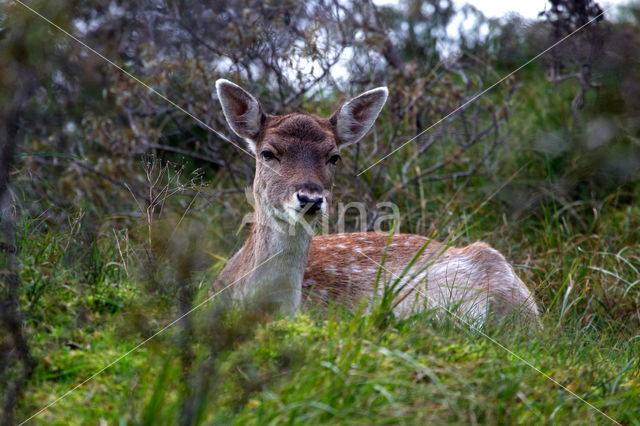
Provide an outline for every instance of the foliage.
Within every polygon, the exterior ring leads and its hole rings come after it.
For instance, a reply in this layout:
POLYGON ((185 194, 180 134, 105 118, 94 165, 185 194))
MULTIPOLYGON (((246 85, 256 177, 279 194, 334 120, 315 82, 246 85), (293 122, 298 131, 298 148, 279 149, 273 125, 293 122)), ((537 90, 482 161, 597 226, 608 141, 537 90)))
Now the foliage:
MULTIPOLYGON (((139 79, 132 79, 14 2, 0 2, 0 136, 10 135, 19 155, 10 170, 17 218, 15 252, 19 268, 19 306, 34 363, 15 417, 24 420, 102 368, 110 367, 32 420, 45 424, 123 423, 167 424, 234 423, 594 423, 606 418, 567 392, 567 388, 623 424, 638 424, 640 319, 639 105, 640 8, 631 4, 622 19, 606 19, 486 92, 482 91, 596 14, 593 2, 555 2, 543 21, 529 22, 516 17, 488 20, 470 6, 457 11, 451 1, 407 0, 393 6, 333 0, 187 2, 176 0, 29 2, 34 8, 139 79), (346 311, 339 305, 288 319, 230 309, 222 295, 203 305, 215 275, 245 238, 240 218, 251 208, 244 195, 253 177, 253 160, 219 136, 228 134, 211 84, 221 76, 237 81, 257 95, 269 113, 305 110, 327 116, 348 96, 377 85, 389 85, 390 100, 370 137, 344 152, 333 199, 369 204, 368 226, 376 220, 375 203, 393 200, 401 209, 401 231, 428 235, 460 245, 485 239, 508 257, 544 309, 543 329, 531 335, 512 329, 473 331, 454 320, 438 321, 429 313, 407 319, 392 318, 382 305, 373 316, 346 311), (461 13, 473 18, 474 26, 452 39, 446 31, 461 13), (562 389, 487 337, 499 342, 566 387, 562 389)), ((1 329, 0 361, 19 359, 1 329)), ((349 229, 361 227, 353 218, 349 229)))

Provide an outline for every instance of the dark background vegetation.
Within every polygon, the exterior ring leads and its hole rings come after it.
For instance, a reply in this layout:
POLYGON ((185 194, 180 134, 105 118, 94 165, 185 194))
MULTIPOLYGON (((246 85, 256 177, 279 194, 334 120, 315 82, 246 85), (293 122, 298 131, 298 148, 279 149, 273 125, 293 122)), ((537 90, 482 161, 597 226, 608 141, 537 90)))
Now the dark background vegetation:
MULTIPOLYGON (((561 38, 600 15, 602 8, 590 0, 551 0, 537 21, 511 16, 491 20, 469 5, 458 9, 448 0, 404 0, 393 6, 337 0, 231 1, 29 1, 28 5, 140 80, 136 81, 13 0, 0 3, 0 199, 2 210, 2 255, 0 373, 3 424, 23 420, 202 301, 214 276, 243 241, 242 215, 250 211, 245 189, 251 185, 254 161, 205 126, 243 144, 228 131, 214 93, 214 81, 224 76, 256 94, 268 113, 307 111, 327 116, 347 98, 375 86, 388 85, 391 97, 371 134, 359 144, 345 151, 334 193, 336 201, 363 201, 369 206, 367 224, 348 218, 348 229, 370 228, 380 213, 375 204, 390 200, 401 208, 401 229, 463 244, 483 238, 510 258, 542 307, 545 329, 534 337, 500 336, 528 359, 619 421, 630 425, 639 419, 640 237, 640 5, 609 10, 583 30, 455 113, 448 114, 561 38), (356 175, 443 117, 447 119, 360 176, 356 175), (473 21, 452 38, 446 28, 463 14, 473 21), (141 81, 176 103, 182 111, 145 87, 141 81)), ((479 336, 427 318, 379 323, 339 310, 268 322, 263 314, 230 312, 216 305, 203 315, 191 315, 33 420, 44 423, 306 422, 330 423, 602 421, 606 419, 479 336)))

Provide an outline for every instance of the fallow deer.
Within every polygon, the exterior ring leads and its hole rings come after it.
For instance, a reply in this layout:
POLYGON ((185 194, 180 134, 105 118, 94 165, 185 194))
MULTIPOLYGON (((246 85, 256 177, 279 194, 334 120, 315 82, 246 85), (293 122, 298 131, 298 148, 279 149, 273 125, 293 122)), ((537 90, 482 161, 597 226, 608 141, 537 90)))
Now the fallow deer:
POLYGON ((245 244, 230 260, 219 276, 216 287, 233 284, 230 288, 233 298, 256 300, 275 304, 283 311, 295 312, 299 309, 304 291, 310 301, 324 301, 336 298, 337 302, 352 306, 363 300, 371 300, 381 288, 376 281, 376 273, 382 268, 387 278, 402 283, 394 313, 405 316, 421 310, 439 308, 452 309, 472 321, 484 321, 487 315, 503 316, 512 313, 534 324, 539 313, 530 292, 501 254, 485 243, 476 243, 461 248, 449 247, 420 235, 400 234, 390 236, 374 232, 333 234, 313 237, 301 224, 303 217, 309 224, 326 212, 330 202, 335 170, 340 159, 340 150, 361 140, 372 126, 387 99, 388 92, 385 86, 370 90, 346 102, 328 120, 305 112, 279 116, 266 114, 255 97, 230 81, 222 79, 216 82, 217 93, 230 128, 245 141, 257 159, 253 192, 255 203, 254 223, 245 244), (410 268, 405 268, 422 248, 422 253, 410 268))

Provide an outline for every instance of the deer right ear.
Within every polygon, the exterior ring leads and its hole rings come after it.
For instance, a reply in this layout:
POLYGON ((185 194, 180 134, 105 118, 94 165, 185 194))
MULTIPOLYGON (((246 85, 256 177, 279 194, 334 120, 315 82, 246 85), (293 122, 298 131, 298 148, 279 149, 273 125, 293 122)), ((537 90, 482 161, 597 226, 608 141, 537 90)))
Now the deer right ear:
POLYGON ((381 87, 365 92, 343 104, 331 117, 330 121, 335 131, 338 141, 338 145, 341 147, 347 146, 357 142, 365 136, 374 123, 386 101, 388 96, 388 91, 386 87, 381 87))
POLYGON ((255 153, 255 139, 259 133, 266 119, 258 100, 239 86, 225 79, 220 79, 216 81, 216 91, 222 107, 223 112, 228 124, 235 133, 247 141, 251 150, 255 153))

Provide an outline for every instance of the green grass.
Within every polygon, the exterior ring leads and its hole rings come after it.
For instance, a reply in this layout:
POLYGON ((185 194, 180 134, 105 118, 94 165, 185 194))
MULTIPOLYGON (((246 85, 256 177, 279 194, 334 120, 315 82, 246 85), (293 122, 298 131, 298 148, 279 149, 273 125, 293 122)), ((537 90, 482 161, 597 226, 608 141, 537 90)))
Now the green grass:
MULTIPOLYGON (((575 221, 570 211, 559 207, 543 209, 528 219, 513 223, 494 213, 500 201, 494 199, 468 220, 478 202, 461 199, 450 207, 458 214, 452 222, 463 230, 459 242, 486 238, 515 262, 523 279, 532 286, 543 309, 543 329, 529 335, 510 328, 489 332, 490 337, 514 353, 509 353, 482 334, 452 320, 437 321, 427 314, 381 322, 337 308, 326 314, 311 312, 292 318, 270 319, 246 317, 237 311, 216 317, 207 307, 193 317, 197 336, 186 346, 180 346, 181 323, 154 339, 51 407, 33 420, 34 424, 94 424, 104 419, 109 424, 176 424, 190 390, 197 389, 197 423, 276 424, 505 423, 610 423, 602 415, 518 359, 522 358, 622 424, 640 424, 640 336, 638 325, 640 211, 635 207, 617 205, 613 196, 596 214, 581 212, 582 221, 575 221), (187 365, 181 359, 187 346, 196 360, 187 365)), ((100 234, 92 241, 80 243, 81 227, 70 227, 67 233, 50 233, 35 229, 37 221, 25 221, 21 248, 23 296, 33 351, 39 363, 17 414, 23 420, 135 346, 178 315, 176 308, 145 283, 142 274, 126 270, 113 233, 100 234), (83 245, 73 256, 68 253, 71 245, 83 245)), ((215 271, 204 271, 193 281, 202 296, 215 271)))

